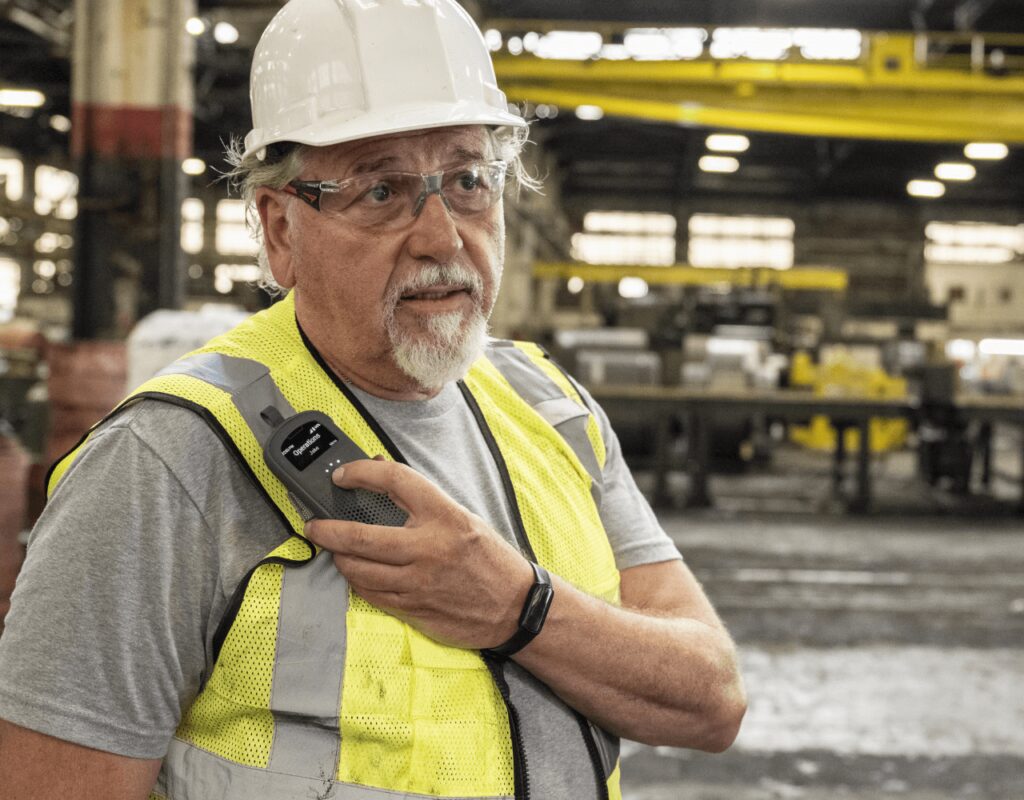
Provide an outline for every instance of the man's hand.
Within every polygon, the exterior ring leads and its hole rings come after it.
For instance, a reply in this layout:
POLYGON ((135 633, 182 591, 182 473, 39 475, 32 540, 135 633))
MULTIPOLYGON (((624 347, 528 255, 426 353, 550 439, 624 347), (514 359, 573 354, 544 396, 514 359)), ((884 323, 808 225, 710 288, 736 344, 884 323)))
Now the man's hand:
POLYGON ((496 646, 511 637, 517 628, 519 615, 533 581, 533 572, 527 561, 480 518, 460 505, 432 482, 405 465, 376 459, 351 462, 334 473, 334 482, 343 488, 385 493, 410 516, 403 527, 389 527, 334 520, 312 520, 304 530, 310 540, 332 553, 337 568, 359 595, 443 644, 478 650, 496 646))

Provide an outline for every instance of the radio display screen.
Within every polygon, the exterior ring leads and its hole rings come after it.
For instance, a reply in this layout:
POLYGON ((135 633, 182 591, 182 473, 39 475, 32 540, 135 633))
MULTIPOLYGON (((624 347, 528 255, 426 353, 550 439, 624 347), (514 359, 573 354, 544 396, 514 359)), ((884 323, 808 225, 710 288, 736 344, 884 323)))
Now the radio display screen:
POLYGON ((315 460, 338 441, 337 436, 326 426, 319 422, 311 421, 292 432, 283 442, 281 452, 296 469, 303 471, 315 460))

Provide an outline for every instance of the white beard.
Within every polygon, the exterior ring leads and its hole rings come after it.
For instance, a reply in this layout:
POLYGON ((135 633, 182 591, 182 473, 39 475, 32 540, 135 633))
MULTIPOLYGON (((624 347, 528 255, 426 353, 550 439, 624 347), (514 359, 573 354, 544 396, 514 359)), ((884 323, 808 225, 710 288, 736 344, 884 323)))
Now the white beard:
POLYGON ((482 355, 488 339, 487 318, 483 311, 483 284, 478 274, 465 268, 449 265, 431 265, 418 272, 411 282, 391 290, 386 306, 385 329, 391 343, 396 363, 400 370, 424 389, 437 390, 449 382, 463 378, 476 360, 482 355), (454 311, 444 314, 430 315, 417 332, 398 324, 395 318, 395 310, 404 294, 438 283, 461 284, 470 289, 474 305, 470 312, 454 311))
POLYGON ((472 365, 482 354, 487 341, 487 323, 482 314, 474 310, 468 320, 458 311, 431 317, 428 323, 431 338, 395 336, 396 331, 389 331, 397 366, 420 386, 426 389, 438 389, 448 382, 459 380, 465 376, 472 365))

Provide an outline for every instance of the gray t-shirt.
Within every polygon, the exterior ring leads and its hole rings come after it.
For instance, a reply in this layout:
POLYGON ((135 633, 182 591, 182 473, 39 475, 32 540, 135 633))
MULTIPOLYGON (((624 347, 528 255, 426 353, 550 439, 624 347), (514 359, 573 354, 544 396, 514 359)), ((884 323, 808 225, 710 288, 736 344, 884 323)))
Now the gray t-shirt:
MULTIPOLYGON (((34 530, 0 643, 0 716, 16 724, 91 747, 140 758, 163 757, 181 716, 212 669, 212 638, 232 592, 249 568, 288 536, 281 521, 214 433, 196 413, 165 403, 145 400, 107 423, 66 473, 34 530)), ((357 394, 411 464, 514 543, 510 512, 496 466, 457 387, 451 385, 433 399, 407 404, 357 394)), ((587 796, 579 781, 593 780, 574 716, 545 686, 515 665, 509 665, 510 688, 522 720, 529 762, 555 783, 535 789, 542 797, 587 796)), ((619 569, 680 557, 637 489, 604 414, 596 410, 608 449, 601 514, 619 569)))

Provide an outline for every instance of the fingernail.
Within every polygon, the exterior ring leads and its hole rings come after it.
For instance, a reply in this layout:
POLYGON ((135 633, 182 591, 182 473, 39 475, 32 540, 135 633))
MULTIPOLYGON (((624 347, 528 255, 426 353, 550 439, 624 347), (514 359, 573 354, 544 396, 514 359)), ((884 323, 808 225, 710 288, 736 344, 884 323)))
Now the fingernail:
POLYGON ((343 466, 337 468, 332 474, 332 479, 336 484, 341 480, 344 474, 345 469, 343 466))

